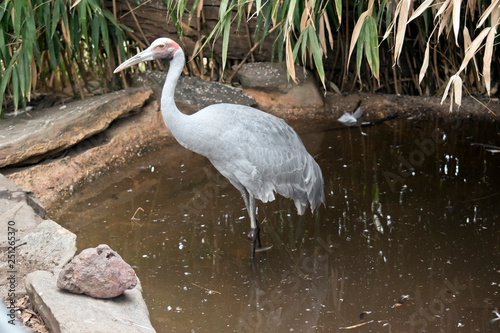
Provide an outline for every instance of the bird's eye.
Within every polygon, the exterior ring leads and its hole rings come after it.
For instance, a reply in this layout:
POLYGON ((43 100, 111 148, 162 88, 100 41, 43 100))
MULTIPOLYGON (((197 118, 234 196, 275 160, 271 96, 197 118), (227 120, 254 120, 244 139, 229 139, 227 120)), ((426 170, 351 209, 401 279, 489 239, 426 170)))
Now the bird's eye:
POLYGON ((160 44, 159 46, 158 44, 158 48, 162 49, 166 46, 164 44, 160 44))

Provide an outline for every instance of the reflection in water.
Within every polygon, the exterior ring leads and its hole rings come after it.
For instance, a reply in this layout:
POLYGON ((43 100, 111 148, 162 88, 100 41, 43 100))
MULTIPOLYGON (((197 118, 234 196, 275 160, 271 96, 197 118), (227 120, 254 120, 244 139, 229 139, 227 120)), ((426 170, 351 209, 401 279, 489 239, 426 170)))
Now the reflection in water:
POLYGON ((249 260, 248 243, 245 235, 249 223, 239 193, 203 158, 177 146, 167 147, 148 155, 78 191, 51 216, 77 234, 79 250, 106 242, 134 267, 141 281, 154 326, 160 332, 312 332, 333 332, 357 326, 355 332, 447 332, 500 331, 500 321, 487 325, 495 316, 491 311, 500 305, 500 242, 499 221, 500 155, 487 150, 485 145, 500 145, 500 125, 470 121, 416 120, 403 119, 363 128, 345 128, 316 133, 302 127, 304 143, 323 169, 327 204, 315 215, 297 216, 293 202, 282 197, 269 204, 258 203, 263 245, 274 245, 270 251, 258 253, 254 264, 249 260))

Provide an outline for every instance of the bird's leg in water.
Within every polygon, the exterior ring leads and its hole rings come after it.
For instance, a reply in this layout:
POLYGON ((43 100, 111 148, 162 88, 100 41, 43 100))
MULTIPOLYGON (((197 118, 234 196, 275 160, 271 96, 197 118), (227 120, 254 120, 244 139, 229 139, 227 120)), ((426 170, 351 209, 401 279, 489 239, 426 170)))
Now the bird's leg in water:
POLYGON ((259 223, 256 217, 255 199, 253 195, 247 192, 247 191, 244 187, 235 185, 240 191, 242 196, 250 218, 251 228, 247 235, 248 238, 251 242, 251 259, 254 259, 255 255, 255 252, 259 252, 267 250, 273 246, 262 247, 260 239, 260 230, 259 223), (255 248, 257 244, 258 249, 255 248))
POLYGON ((261 247, 260 238, 260 229, 259 224, 256 218, 255 199, 253 195, 249 193, 248 196, 248 203, 247 208, 250 218, 251 228, 247 235, 248 238, 251 242, 251 258, 254 259, 256 250, 255 247, 256 243, 259 248, 261 247))

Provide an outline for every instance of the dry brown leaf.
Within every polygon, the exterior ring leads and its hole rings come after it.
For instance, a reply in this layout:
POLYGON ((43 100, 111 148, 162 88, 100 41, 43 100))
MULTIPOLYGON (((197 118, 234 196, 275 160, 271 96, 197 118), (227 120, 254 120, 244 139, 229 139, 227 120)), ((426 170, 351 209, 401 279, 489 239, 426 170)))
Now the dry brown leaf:
POLYGON ((458 40, 460 24, 460 16, 461 4, 461 0, 453 0, 453 21, 452 19, 456 43, 457 46, 459 46, 458 40))
POLYGON ((430 45, 428 40, 426 47, 424 55, 424 57, 421 69, 420 68, 419 79, 419 84, 421 83, 424 77, 428 67, 429 63, 430 45))
POLYGON ((412 20, 413 20, 419 16, 431 5, 434 0, 425 0, 413 13, 408 21, 409 24, 412 20))
POLYGON ((402 0, 399 18, 397 27, 396 36, 394 55, 396 65, 399 61, 399 58, 401 53, 405 35, 408 18, 411 0, 402 0))
POLYGON ((288 31, 286 35, 286 63, 288 71, 292 80, 296 83, 297 81, 296 82, 295 68, 293 58, 293 54, 290 41, 290 31, 288 31))
MULTIPOLYGON (((464 46, 466 50, 468 49, 472 42, 470 36, 469 32, 467 28, 468 27, 464 27, 463 33, 464 37, 464 46)), ((477 80, 480 81, 478 65, 475 57, 474 55, 472 59, 474 64, 476 76, 477 76, 477 80)))
MULTIPOLYGON (((204 0, 200 0, 197 6, 196 11, 196 17, 199 19, 201 16, 201 12, 203 11, 203 7, 204 3, 203 5, 204 0)), ((250 7, 248 12, 250 13, 250 7)), ((250 1, 250 5, 251 7, 251 3, 250 1)))
POLYGON ((500 25, 500 4, 492 10, 491 17, 491 25, 492 27, 496 27, 499 23, 500 25))
POLYGON ((443 13, 438 18, 438 23, 439 27, 438 32, 438 39, 441 35, 443 31, 443 30, 450 27, 451 26, 447 24, 452 13, 452 7, 447 7, 443 13))
POLYGON ((387 28, 387 29, 382 39, 382 41, 383 41, 388 38, 389 35, 394 27, 396 23, 400 12, 401 6, 401 2, 398 2, 394 13, 394 17, 387 28))
POLYGON ((444 13, 447 8, 448 10, 449 3, 450 5, 450 0, 445 0, 447 1, 443 2, 435 16, 435 20, 436 19, 440 18, 443 13, 444 13))
POLYGON ((492 28, 488 34, 485 44, 485 49, 483 59, 483 76, 485 83, 486 88, 488 95, 490 95, 491 87, 491 65, 493 53, 494 42, 496 33, 496 29, 492 28))
POLYGON ((321 47, 321 53, 325 52, 326 55, 326 42, 325 31, 324 24, 325 26, 323 14, 319 20, 319 31, 318 36, 321 47))
POLYGON ((492 28, 486 28, 481 31, 481 32, 474 40, 466 51, 460 68, 458 72, 456 73, 458 74, 465 69, 470 60, 475 54, 479 48, 482 42, 487 35, 491 29, 492 28))
MULTIPOLYGON (((326 11, 323 12, 323 13, 325 25, 328 33, 329 41, 332 51, 334 47, 334 42, 332 33, 331 28, 329 21, 328 16, 326 11)), ((326 48, 325 51, 326 53, 326 48)))
MULTIPOLYGON (((462 92, 463 81, 459 75, 456 75, 454 82, 454 86, 453 91, 454 89, 455 102, 458 106, 459 107, 461 106, 462 92)), ((452 107, 450 104, 450 112, 452 108, 452 107)))
MULTIPOLYGON (((448 95, 449 90, 457 74, 456 74, 452 76, 451 76, 449 81, 447 85, 443 94, 442 101, 441 99, 441 103, 442 105, 444 101, 448 95)), ((451 99, 453 99, 453 90, 452 88, 451 95, 451 99)))
MULTIPOLYGON (((484 12, 481 17, 476 27, 478 28, 483 25, 483 24, 485 21, 490 15, 500 4, 500 0, 494 0, 490 5, 484 12)), ((492 24, 496 26, 496 22, 492 20, 492 24)), ((498 16, 497 19, 498 21, 498 16)))
POLYGON ((300 26, 300 31, 302 31, 310 25, 314 25, 314 21, 312 9, 315 5, 315 0, 309 0, 311 1, 306 1, 305 8, 302 14, 300 26))

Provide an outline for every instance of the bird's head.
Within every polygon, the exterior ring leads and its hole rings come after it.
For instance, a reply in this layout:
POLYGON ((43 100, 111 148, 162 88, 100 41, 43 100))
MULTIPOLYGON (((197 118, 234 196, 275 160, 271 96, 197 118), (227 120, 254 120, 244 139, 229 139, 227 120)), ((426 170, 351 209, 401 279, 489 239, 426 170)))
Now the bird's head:
POLYGON ((171 39, 167 38, 158 38, 146 49, 129 59, 124 62, 115 69, 113 73, 117 73, 129 67, 142 62, 153 60, 160 60, 168 62, 172 60, 176 52, 181 49, 179 45, 171 39))

